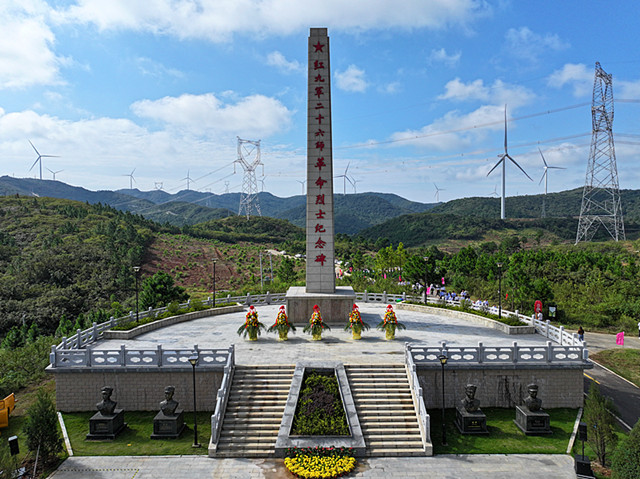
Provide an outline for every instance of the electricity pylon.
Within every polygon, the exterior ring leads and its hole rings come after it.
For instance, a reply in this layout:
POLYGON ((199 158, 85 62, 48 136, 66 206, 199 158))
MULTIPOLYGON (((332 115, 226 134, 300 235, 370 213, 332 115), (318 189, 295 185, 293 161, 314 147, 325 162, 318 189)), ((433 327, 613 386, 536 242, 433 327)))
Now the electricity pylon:
POLYGON ((234 162, 234 174, 235 172, 235 163, 239 163, 244 170, 243 183, 238 215, 242 215, 244 210, 248 220, 253 210, 261 217, 261 212, 259 203, 257 197, 258 190, 255 172, 258 166, 262 166, 264 175, 264 166, 261 161, 260 150, 260 140, 256 141, 246 140, 237 137, 238 141, 237 149, 238 157, 234 162))
POLYGON ((614 115, 614 108, 612 86, 612 75, 605 72, 601 67, 600 63, 596 61, 592 106, 592 138, 579 221, 576 238, 576 244, 580 241, 591 241, 601 224, 615 241, 624 240, 625 236, 613 137, 612 126, 614 115))

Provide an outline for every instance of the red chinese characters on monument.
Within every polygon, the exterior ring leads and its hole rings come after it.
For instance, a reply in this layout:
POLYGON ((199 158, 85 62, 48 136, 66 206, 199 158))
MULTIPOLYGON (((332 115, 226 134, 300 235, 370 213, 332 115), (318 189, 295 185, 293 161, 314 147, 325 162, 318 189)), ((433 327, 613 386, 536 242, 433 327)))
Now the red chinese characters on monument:
MULTIPOLYGON (((313 167, 317 169, 318 175, 314 183, 321 191, 328 181, 322 178, 321 174, 324 168, 331 166, 325 162, 331 160, 330 155, 325 161, 326 154, 330 154, 330 144, 325 143, 326 134, 330 132, 330 112, 326 111, 331 107, 325 101, 329 99, 328 73, 324 56, 329 53, 324 51, 326 44, 319 41, 312 45, 312 54, 316 58, 310 58, 310 71, 316 72, 310 77, 315 85, 311 86, 309 102, 309 112, 316 112, 312 117, 315 128, 309 127, 309 133, 314 138, 312 150, 318 156, 313 167), (329 152, 324 153, 326 148, 329 152), (317 55, 321 55, 319 59, 317 55)), ((317 220, 326 219, 327 211, 322 209, 325 204, 325 194, 317 194, 315 203, 317 209, 313 212, 317 220)), ((322 253, 315 256, 314 262, 324 266, 330 260, 322 253)), ((314 242, 314 248, 323 249, 328 243, 319 236, 314 242)), ((313 232, 318 235, 327 232, 324 224, 316 223, 313 232)))

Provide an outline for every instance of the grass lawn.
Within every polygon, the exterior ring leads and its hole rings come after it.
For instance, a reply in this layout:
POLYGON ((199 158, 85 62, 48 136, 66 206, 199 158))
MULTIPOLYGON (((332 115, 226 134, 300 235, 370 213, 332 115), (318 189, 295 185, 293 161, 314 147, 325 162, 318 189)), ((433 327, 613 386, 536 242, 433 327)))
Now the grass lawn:
POLYGON ((524 454, 528 453, 545 454, 565 454, 577 415, 577 409, 564 408, 544 410, 550 414, 551 429, 554 434, 543 436, 527 436, 517 427, 514 421, 516 414, 515 409, 495 408, 481 408, 487 417, 488 435, 464 435, 460 433, 455 425, 456 409, 445 409, 445 432, 448 445, 443 447, 441 443, 442 433, 441 410, 433 409, 429 411, 431 422, 431 438, 434 449, 434 454, 524 454))
POLYGON ((89 431, 89 419, 95 412, 71 413, 62 413, 74 455, 84 456, 101 455, 190 455, 198 454, 207 455, 210 437, 211 412, 198 413, 198 442, 202 444, 202 448, 192 448, 194 438, 193 425, 193 413, 185 413, 185 419, 186 427, 181 437, 174 440, 151 440, 150 436, 153 432, 153 419, 157 412, 131 412, 125 411, 125 420, 127 428, 119 434, 114 441, 88 441, 84 438, 89 431))
POLYGON ((590 355, 591 359, 603 365, 636 385, 640 387, 640 349, 620 349, 612 349, 606 350, 590 355))

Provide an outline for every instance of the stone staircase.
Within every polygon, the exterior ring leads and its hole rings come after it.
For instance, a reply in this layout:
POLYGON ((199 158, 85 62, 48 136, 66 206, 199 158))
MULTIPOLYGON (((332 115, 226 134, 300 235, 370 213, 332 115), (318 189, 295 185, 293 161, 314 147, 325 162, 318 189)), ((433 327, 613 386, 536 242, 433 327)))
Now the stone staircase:
POLYGON ((215 457, 274 457, 276 441, 292 379, 294 366, 254 366, 236 365, 230 394, 215 457))
POLYGON ((344 365, 347 375, 367 448, 367 456, 372 457, 397 456, 425 456, 424 451, 405 367, 401 363, 392 365, 344 365))

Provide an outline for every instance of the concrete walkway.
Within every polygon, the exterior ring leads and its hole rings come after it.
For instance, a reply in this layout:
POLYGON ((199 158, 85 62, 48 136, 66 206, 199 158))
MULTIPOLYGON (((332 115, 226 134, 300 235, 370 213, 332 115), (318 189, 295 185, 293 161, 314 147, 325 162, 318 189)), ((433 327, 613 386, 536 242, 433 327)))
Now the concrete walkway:
MULTIPOLYGON (((575 479, 572 457, 564 455, 443 455, 431 457, 393 458, 371 458, 361 460, 356 470, 347 477, 379 479, 458 479, 462 478, 489 479, 575 479)), ((180 479, 206 478, 243 479, 278 479, 291 477, 281 460, 265 459, 212 459, 201 456, 102 456, 98 457, 73 457, 66 460, 50 477, 56 479, 180 479)))

